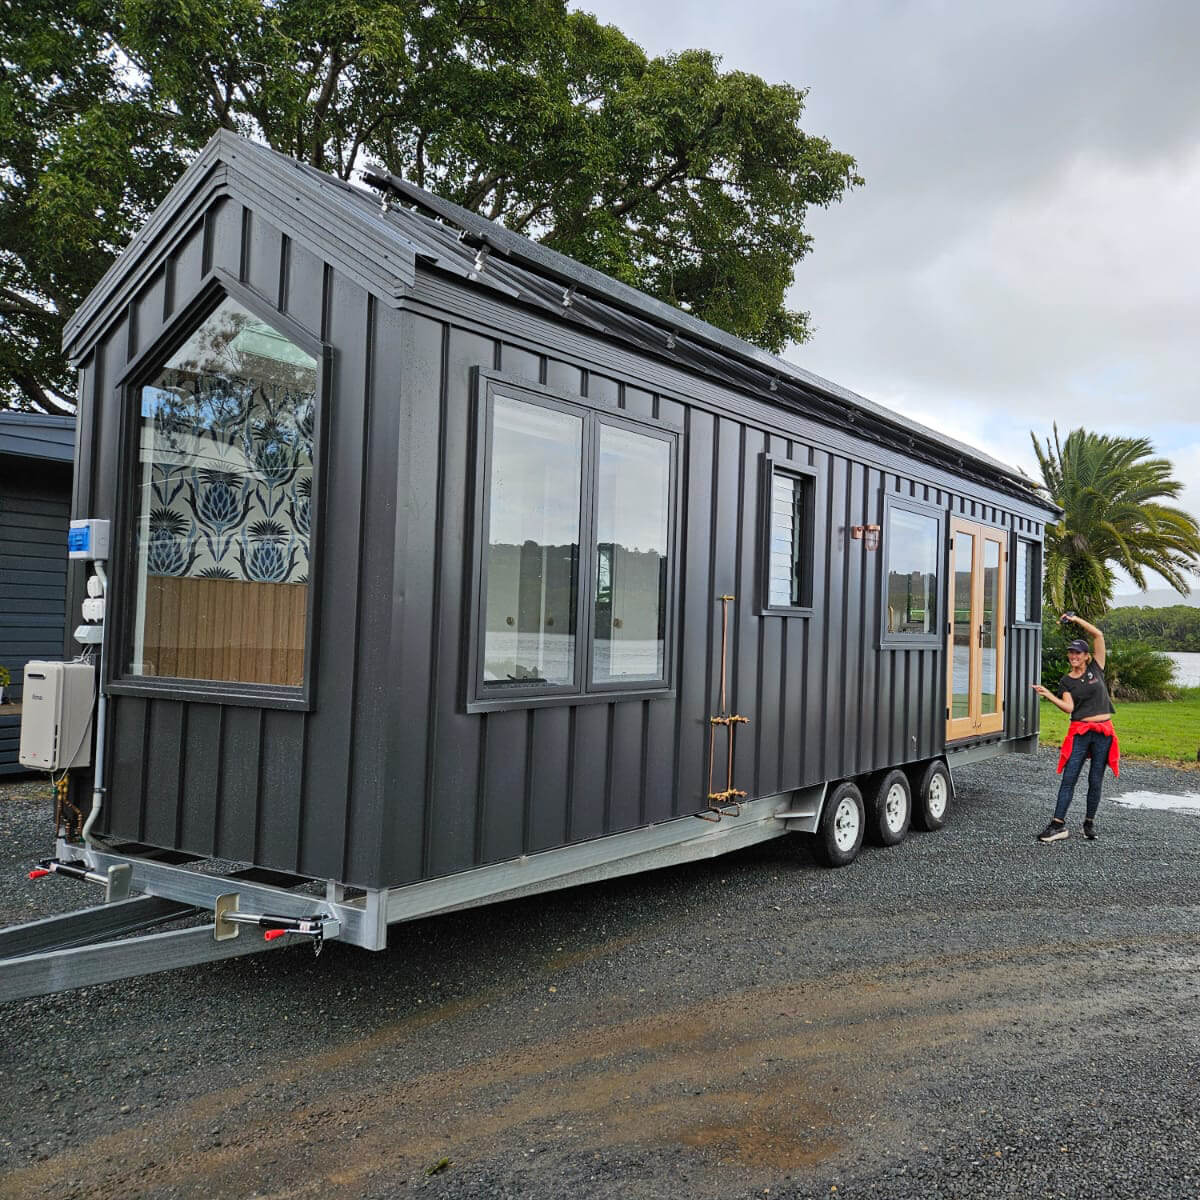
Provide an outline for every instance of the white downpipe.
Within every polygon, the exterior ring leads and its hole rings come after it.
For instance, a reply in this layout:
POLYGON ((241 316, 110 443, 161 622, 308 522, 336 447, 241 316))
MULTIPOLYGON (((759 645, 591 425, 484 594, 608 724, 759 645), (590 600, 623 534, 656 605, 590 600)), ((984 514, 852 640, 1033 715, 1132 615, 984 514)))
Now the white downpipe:
MULTIPOLYGON (((95 752, 93 779, 92 807, 81 832, 86 847, 92 848, 91 830, 101 812, 105 790, 104 783, 104 758, 106 711, 106 699, 104 689, 104 637, 100 643, 95 752)), ((108 581, 103 561, 94 561, 93 566, 96 574, 101 582, 105 621, 107 621, 107 601, 108 581)))

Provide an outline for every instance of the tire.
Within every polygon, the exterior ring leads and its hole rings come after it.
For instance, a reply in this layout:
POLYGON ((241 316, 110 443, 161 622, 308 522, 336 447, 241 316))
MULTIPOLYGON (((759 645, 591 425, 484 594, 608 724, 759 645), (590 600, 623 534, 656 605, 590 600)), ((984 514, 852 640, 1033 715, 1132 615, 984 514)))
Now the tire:
POLYGON ((862 845, 867 822, 865 808, 861 793, 853 783, 846 781, 836 785, 826 801, 815 838, 818 857, 829 867, 845 867, 854 860, 862 845))
POLYGON ((873 840, 884 846, 892 846, 901 843, 908 833, 913 813, 913 806, 911 788, 906 774, 899 768, 884 773, 876 789, 869 819, 869 828, 873 840))
POLYGON ((936 831, 946 823, 952 792, 952 784, 949 770, 943 762, 935 760, 926 767, 918 787, 914 805, 913 822, 918 828, 928 831, 936 831))

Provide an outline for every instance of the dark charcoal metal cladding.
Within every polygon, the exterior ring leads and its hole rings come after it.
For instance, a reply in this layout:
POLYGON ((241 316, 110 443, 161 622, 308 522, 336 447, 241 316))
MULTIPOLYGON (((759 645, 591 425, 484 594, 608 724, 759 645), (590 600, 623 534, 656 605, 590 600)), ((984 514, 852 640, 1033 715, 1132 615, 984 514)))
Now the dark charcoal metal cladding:
MULTIPOLYGON (((129 522, 133 411, 128 367, 171 351, 201 318, 194 307, 217 286, 329 349, 316 436, 309 662, 305 688, 233 695, 200 683, 121 679, 118 653, 109 727, 108 834, 366 887, 401 885, 703 810, 709 788, 709 718, 718 712, 722 595, 733 595, 728 648, 728 709, 750 718, 740 729, 733 784, 755 797, 934 757, 945 749, 945 636, 915 648, 881 648, 883 560, 848 531, 883 520, 885 495, 955 515, 1039 542, 1051 510, 1011 469, 688 318, 669 328, 660 305, 639 303, 581 270, 569 305, 554 270, 510 239, 475 270, 478 249, 429 216, 408 209, 382 213, 377 198, 223 132, 204 150, 68 326, 66 346, 80 368, 80 447, 72 512, 129 522), (471 706, 472 601, 479 529, 479 399, 489 382, 648 422, 676 439, 678 480, 667 690, 533 704, 471 706), (815 472, 811 613, 763 613, 763 459, 815 472)), ((996 746, 1036 734, 1039 627, 1009 623, 1006 642, 1007 706, 996 746)), ((112 625, 119 639, 131 616, 118 592, 112 625)), ((68 612, 82 600, 84 571, 72 570, 68 612)), ((714 776, 725 780, 724 745, 719 743, 714 776)), ((129 563, 117 558, 116 579, 129 579, 129 563)), ((113 536, 122 557, 129 536, 113 536)))

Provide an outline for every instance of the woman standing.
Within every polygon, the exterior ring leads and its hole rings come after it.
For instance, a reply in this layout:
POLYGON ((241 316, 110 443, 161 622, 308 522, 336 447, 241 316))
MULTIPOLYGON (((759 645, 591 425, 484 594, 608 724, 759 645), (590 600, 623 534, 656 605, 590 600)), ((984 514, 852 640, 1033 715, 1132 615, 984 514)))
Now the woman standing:
POLYGON ((1112 705, 1103 671, 1106 659, 1106 644, 1101 630, 1069 611, 1061 616, 1062 623, 1073 622, 1094 639, 1091 648, 1083 637, 1071 641, 1066 649, 1070 669, 1059 681, 1057 697, 1041 684, 1033 684, 1034 691, 1072 717, 1060 754, 1058 770, 1062 775, 1054 817, 1038 837, 1042 843, 1068 838, 1065 819, 1083 763, 1090 756, 1085 819, 1083 825, 1084 838, 1096 840, 1094 820, 1100 799, 1105 766, 1111 766, 1115 776, 1119 776, 1119 747, 1112 721, 1112 705))

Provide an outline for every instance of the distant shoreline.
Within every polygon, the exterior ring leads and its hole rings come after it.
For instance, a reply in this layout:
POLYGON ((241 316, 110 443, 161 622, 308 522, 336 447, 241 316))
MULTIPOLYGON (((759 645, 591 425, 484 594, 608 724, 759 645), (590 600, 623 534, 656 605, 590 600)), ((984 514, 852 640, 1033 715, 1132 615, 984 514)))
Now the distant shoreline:
POLYGON ((1200 608, 1200 588, 1194 589, 1186 597, 1171 589, 1165 588, 1114 596, 1111 603, 1113 608, 1134 607, 1162 608, 1180 605, 1200 608))

